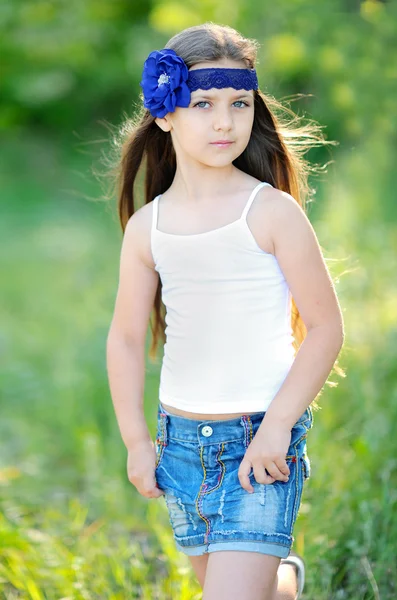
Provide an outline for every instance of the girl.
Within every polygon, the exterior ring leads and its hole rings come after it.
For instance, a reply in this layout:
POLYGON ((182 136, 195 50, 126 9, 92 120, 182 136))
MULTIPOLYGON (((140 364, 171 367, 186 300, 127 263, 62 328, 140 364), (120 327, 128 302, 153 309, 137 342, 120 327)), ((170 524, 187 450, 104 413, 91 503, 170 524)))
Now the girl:
POLYGON ((188 555, 207 600, 295 598, 296 589, 284 596, 280 562, 287 561, 294 540, 293 529, 300 505, 304 482, 311 474, 305 439, 313 423, 314 402, 334 365, 344 340, 342 313, 313 229, 303 209, 309 169, 301 154, 311 145, 325 143, 316 125, 292 129, 275 116, 281 105, 260 91, 255 70, 257 42, 249 40, 230 27, 208 23, 186 29, 169 40, 164 49, 150 53, 144 65, 141 83, 144 107, 137 123, 122 129, 126 135, 119 170, 119 213, 124 236, 121 254, 119 286, 107 346, 109 384, 121 435, 128 451, 128 478, 146 499, 164 495, 177 548, 188 555), (160 378, 156 444, 151 440, 144 415, 145 338, 153 307, 155 314, 149 358, 154 358, 160 334, 165 342, 160 378), (145 168, 145 205, 135 210, 134 183, 143 161, 145 168))

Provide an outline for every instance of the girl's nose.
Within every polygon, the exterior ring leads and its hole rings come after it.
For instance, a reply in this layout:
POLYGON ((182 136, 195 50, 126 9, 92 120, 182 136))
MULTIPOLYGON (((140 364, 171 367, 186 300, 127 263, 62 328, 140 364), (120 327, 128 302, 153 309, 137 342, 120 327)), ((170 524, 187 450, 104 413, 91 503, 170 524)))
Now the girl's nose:
POLYGON ((233 121, 232 116, 228 110, 222 109, 215 112, 214 117, 214 130, 230 130, 233 126, 233 121))

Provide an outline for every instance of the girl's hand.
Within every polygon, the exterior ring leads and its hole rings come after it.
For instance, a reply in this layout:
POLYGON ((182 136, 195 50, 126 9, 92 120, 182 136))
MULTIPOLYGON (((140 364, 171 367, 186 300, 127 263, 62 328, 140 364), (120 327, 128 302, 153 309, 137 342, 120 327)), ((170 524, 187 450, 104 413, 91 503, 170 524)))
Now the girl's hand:
POLYGON ((147 498, 157 498, 165 493, 157 487, 155 475, 156 453, 155 447, 152 439, 139 442, 128 450, 127 467, 128 479, 136 488, 141 495, 147 498))
POLYGON ((290 471, 285 459, 291 440, 291 430, 281 424, 272 422, 267 422, 264 418, 256 434, 247 449, 238 471, 238 477, 243 488, 250 492, 254 491, 250 481, 249 476, 252 467, 257 483, 270 484, 276 480, 288 481, 290 471))

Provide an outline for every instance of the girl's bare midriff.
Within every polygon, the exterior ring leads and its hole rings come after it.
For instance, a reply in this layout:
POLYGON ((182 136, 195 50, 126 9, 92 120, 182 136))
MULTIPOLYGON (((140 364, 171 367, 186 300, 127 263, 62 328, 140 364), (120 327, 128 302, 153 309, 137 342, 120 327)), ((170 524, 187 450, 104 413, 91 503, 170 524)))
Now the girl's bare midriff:
POLYGON ((191 419, 198 420, 224 420, 236 418, 245 415, 259 414, 259 412, 230 413, 216 414, 190 413, 192 412, 183 411, 177 408, 162 403, 162 405, 166 411, 174 415, 180 416, 191 419))

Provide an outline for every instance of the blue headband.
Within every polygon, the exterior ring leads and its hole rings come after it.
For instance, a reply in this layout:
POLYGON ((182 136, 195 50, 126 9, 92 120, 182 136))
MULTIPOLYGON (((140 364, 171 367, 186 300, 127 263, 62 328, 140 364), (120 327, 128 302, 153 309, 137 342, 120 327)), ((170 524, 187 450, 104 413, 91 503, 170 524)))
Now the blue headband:
POLYGON ((255 69, 210 68, 198 69, 189 71, 186 64, 182 58, 176 54, 174 50, 166 49, 151 52, 145 62, 140 85, 143 91, 144 101, 144 107, 149 109, 152 116, 162 118, 169 112, 174 112, 177 107, 189 107, 191 92, 200 89, 207 90, 213 88, 219 89, 229 87, 239 90, 245 90, 258 89, 258 82, 255 69))

